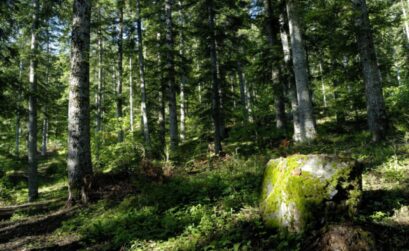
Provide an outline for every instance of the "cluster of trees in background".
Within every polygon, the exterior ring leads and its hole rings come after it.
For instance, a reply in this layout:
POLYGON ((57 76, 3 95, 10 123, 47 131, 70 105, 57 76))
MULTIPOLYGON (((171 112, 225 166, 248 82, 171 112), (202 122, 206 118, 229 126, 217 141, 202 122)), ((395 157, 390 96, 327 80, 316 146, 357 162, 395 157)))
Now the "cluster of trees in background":
POLYGON ((266 146, 274 138, 287 137, 299 142, 307 142, 317 139, 317 120, 335 118, 338 131, 349 121, 359 121, 365 117, 374 142, 385 138, 390 118, 403 107, 407 99, 394 98, 395 110, 387 109, 388 97, 404 97, 407 92, 409 36, 409 1, 321 0, 169 0, 157 1, 135 0, 70 0, 8 0, 0 2, 0 95, 2 151, 19 156, 23 150, 28 153, 29 201, 38 197, 37 172, 37 149, 40 138, 42 142, 41 154, 46 155, 48 138, 65 145, 68 137, 68 168, 72 200, 81 196, 86 201, 86 188, 94 166, 103 166, 108 158, 122 158, 115 149, 141 144, 146 157, 161 159, 176 159, 184 151, 201 152, 210 141, 215 155, 222 153, 222 141, 255 141, 259 147, 266 146), (19 142, 27 138, 27 147, 19 142), (21 125, 27 121, 27 128, 21 125))

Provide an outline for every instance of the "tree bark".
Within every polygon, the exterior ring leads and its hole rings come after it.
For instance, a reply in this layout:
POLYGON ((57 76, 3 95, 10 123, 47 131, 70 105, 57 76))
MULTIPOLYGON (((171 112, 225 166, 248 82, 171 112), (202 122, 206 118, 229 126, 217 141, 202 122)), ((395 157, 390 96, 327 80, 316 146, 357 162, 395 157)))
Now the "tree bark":
POLYGON ((130 53, 129 58, 129 105, 130 115, 129 113, 130 119, 130 130, 133 134, 134 130, 134 105, 133 98, 134 94, 133 77, 133 65, 132 56, 130 53))
MULTIPOLYGON (((224 100, 226 100, 226 92, 224 91, 225 79, 225 74, 223 70, 221 69, 219 60, 216 61, 217 76, 219 89, 218 88, 219 98, 219 117, 220 123, 219 121, 220 129, 220 135, 222 140, 226 137, 225 122, 224 104, 224 100)), ((217 44, 217 39, 216 42, 216 56, 218 47, 217 44)))
MULTIPOLYGON (((133 54, 132 52, 134 48, 134 44, 132 40, 133 38, 133 27, 131 27, 131 30, 129 36, 130 45, 129 60, 129 108, 130 130, 132 134, 134 131, 134 92, 133 73, 133 54)), ((130 17, 132 17, 132 11, 130 11, 130 17)))
POLYGON ((405 31, 407 42, 408 44, 409 42, 409 27, 407 11, 405 5, 404 1, 402 0, 401 1, 401 7, 404 21, 405 31))
POLYGON ((123 74, 123 65, 122 67, 123 61, 123 7, 124 3, 123 0, 117 0, 119 15, 119 21, 118 26, 119 24, 118 30, 119 28, 118 41, 118 71, 116 91, 117 98, 116 103, 117 103, 116 112, 116 116, 120 124, 120 129, 118 133, 118 141, 121 142, 124 140, 124 133, 122 127, 122 122, 123 112, 122 108, 123 104, 122 90, 123 74))
POLYGON ((308 71, 308 67, 306 59, 306 53, 303 39, 299 13, 296 4, 295 0, 287 0, 286 3, 289 28, 291 40, 292 53, 293 67, 295 78, 298 106, 298 112, 301 132, 301 136, 299 141, 303 142, 310 141, 316 138, 317 135, 315 125, 312 103, 311 96, 309 89, 308 71))
MULTIPOLYGON (((182 143, 185 139, 185 122, 186 116, 185 99, 185 86, 187 83, 187 78, 185 70, 185 64, 184 60, 185 56, 185 52, 184 35, 181 28, 179 33, 180 39, 180 54, 183 62, 182 63, 182 73, 180 83, 180 139, 182 143)), ((182 6, 181 1, 178 1, 179 8, 179 14, 181 22, 182 27, 184 26, 185 22, 183 14, 181 10, 182 6)))
MULTIPOLYGON (((235 86, 236 79, 236 75, 232 74, 230 76, 230 92, 234 95, 236 93, 235 86)), ((237 103, 235 98, 232 99, 233 103, 233 105, 234 111, 237 107, 237 103)), ((239 104, 241 104, 241 96, 240 99, 239 104)), ((243 119, 244 117, 244 110, 243 112, 243 119)), ((238 80, 238 76, 237 74, 237 78, 238 80)))
POLYGON ((220 99, 219 92, 220 86, 217 71, 217 63, 218 63, 216 47, 215 28, 214 20, 215 18, 213 3, 213 0, 207 0, 208 16, 208 24, 210 32, 210 48, 211 64, 212 86, 212 114, 214 125, 214 150, 216 155, 220 154, 222 150, 220 130, 221 125, 220 124, 220 99))
MULTIPOLYGON (((20 156, 20 139, 21 129, 20 125, 21 121, 21 111, 20 107, 18 107, 16 113, 16 122, 15 141, 15 153, 17 158, 21 157, 20 156)), ((18 95, 17 93, 18 99, 19 106, 22 100, 22 78, 23 64, 21 60, 20 59, 19 68, 19 72, 18 91, 18 95)))
POLYGON ((180 85, 180 139, 183 143, 185 140, 185 121, 186 117, 185 104, 185 92, 186 76, 182 76, 182 79, 180 85))
MULTIPOLYGON (((246 81, 245 82, 244 88, 245 87, 244 91, 246 99, 246 109, 248 112, 248 117, 250 123, 254 122, 253 113, 253 101, 250 90, 250 86, 248 85, 246 81)), ((245 74, 243 72, 243 78, 245 81, 246 77, 245 74)))
POLYGON ((280 80, 282 74, 278 66, 281 60, 277 55, 278 53, 275 48, 279 45, 279 41, 276 38, 278 34, 278 21, 273 16, 273 10, 271 0, 264 0, 264 6, 266 14, 267 19, 267 23, 266 27, 267 31, 267 38, 271 48, 273 54, 272 71, 272 78, 271 78, 273 86, 275 99, 275 112, 276 128, 280 130, 285 130, 286 126, 285 101, 284 96, 284 87, 280 80))
POLYGON ((321 83, 321 87, 323 98, 323 103, 325 108, 327 108, 327 104, 326 89, 324 81, 323 70, 322 62, 320 60, 319 64, 320 78, 321 83))
POLYGON ((174 54, 174 46, 173 29, 172 12, 173 4, 173 0, 166 0, 165 3, 166 29, 166 66, 168 89, 169 122, 170 138, 170 149, 173 154, 177 150, 178 144, 178 127, 177 114, 176 91, 175 75, 174 54))
POLYGON ((368 125, 372 135, 372 141, 377 142, 384 139, 387 129, 387 118, 383 95, 380 71, 378 67, 377 59, 368 13, 366 2, 365 0, 351 0, 357 13, 356 24, 357 28, 358 44, 363 71, 365 86, 367 109, 367 115, 368 125))
POLYGON ((143 48, 142 25, 140 10, 141 10, 140 4, 140 0, 137 0, 136 17, 137 15, 137 28, 138 44, 139 62, 140 78, 141 100, 141 111, 143 131, 144 138, 146 146, 150 149, 150 141, 149 122, 147 108, 146 85, 145 78, 144 59, 143 48))
POLYGON ((245 120, 245 122, 249 122, 249 115, 248 104, 247 95, 246 93, 247 89, 245 80, 242 68, 242 64, 241 61, 238 61, 237 64, 237 71, 239 79, 240 91, 240 100, 242 108, 243 114, 243 116, 245 120))
POLYGON ((292 64, 292 60, 289 39, 289 32, 288 30, 286 12, 284 7, 280 16, 280 35, 284 57, 284 61, 286 70, 287 70, 286 74, 288 87, 288 96, 290 101, 293 120, 293 137, 292 137, 294 141, 301 141, 301 127, 299 119, 298 105, 294 75, 292 64))
MULTIPOLYGON (((42 139, 41 156, 45 156, 47 152, 48 134, 49 117, 48 116, 48 104, 45 104, 44 109, 43 127, 42 130, 42 139)), ((47 57, 47 63, 46 68, 47 66, 46 73, 46 84, 47 88, 49 86, 50 78, 50 72, 49 72, 51 67, 49 58, 50 52, 50 36, 48 28, 47 29, 47 57)))
POLYGON ((39 27, 39 16, 40 8, 38 0, 32 0, 33 7, 33 11, 31 37, 30 65, 29 74, 29 108, 28 131, 28 163, 29 167, 28 174, 28 199, 30 202, 36 200, 38 197, 38 189, 37 166, 37 101, 36 97, 37 93, 37 73, 36 75, 38 59, 37 58, 38 43, 38 39, 37 35, 39 27))
POLYGON ((198 91, 199 103, 203 102, 202 101, 202 92, 201 83, 198 83, 198 91))
MULTIPOLYGON (((101 9, 99 9, 98 17, 99 21, 98 36, 98 76, 97 97, 97 112, 96 131, 99 132, 102 130, 102 114, 103 108, 102 110, 103 103, 102 105, 103 95, 103 43, 101 17, 101 9)), ((96 147, 99 148, 99 146, 96 147)), ((98 143, 99 145, 99 140, 98 143)))
POLYGON ((68 157, 67 162, 69 186, 69 194, 68 205, 81 201, 87 204, 90 182, 93 174, 91 158, 90 139, 90 115, 89 104, 90 100, 89 93, 89 64, 90 42, 91 0, 74 0, 73 7, 72 40, 71 38, 71 73, 69 89, 68 129, 68 157))
MULTIPOLYGON (((166 103, 166 85, 163 80, 164 80, 163 73, 164 72, 160 71, 159 78, 159 83, 160 89, 158 94, 159 104, 158 125, 159 123, 159 144, 161 152, 164 156, 166 144, 166 113, 165 109, 166 103)), ((160 48, 161 33, 157 33, 157 43, 158 51, 157 55, 158 63, 158 67, 162 67, 162 57, 161 53, 160 48)))
POLYGON ((44 116, 45 116, 43 120, 42 137, 42 142, 41 155, 44 156, 46 155, 47 151, 48 133, 48 128, 49 124, 48 115, 47 107, 45 107, 44 116))

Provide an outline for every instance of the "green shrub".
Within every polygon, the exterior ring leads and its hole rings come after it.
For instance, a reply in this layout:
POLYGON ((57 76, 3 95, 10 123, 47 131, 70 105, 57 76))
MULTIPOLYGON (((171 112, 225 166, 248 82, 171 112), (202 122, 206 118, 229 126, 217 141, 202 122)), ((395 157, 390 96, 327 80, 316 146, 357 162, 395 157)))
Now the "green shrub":
POLYGON ((95 158, 94 162, 96 167, 102 167, 103 171, 120 170, 124 169, 128 170, 136 168, 137 164, 142 160, 145 155, 145 152, 143 146, 139 144, 131 142, 127 140, 127 141, 116 143, 106 146, 99 151, 99 156, 95 158))

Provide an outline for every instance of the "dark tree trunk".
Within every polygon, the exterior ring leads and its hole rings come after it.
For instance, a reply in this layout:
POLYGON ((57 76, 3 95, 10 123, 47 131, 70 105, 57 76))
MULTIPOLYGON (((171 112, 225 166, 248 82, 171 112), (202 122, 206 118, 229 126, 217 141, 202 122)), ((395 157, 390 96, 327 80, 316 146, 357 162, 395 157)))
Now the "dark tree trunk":
POLYGON ((69 193, 68 204, 72 204, 81 201, 87 204, 88 196, 88 191, 93 173, 92 168, 90 146, 90 130, 89 89, 89 65, 91 2, 90 0, 74 0, 73 9, 72 37, 71 44, 71 73, 69 89, 68 133, 68 157, 67 162, 69 185, 69 193))
MULTIPOLYGON (((133 68, 133 53, 134 47, 135 45, 133 40, 134 34, 134 28, 132 25, 130 28, 128 37, 129 41, 129 55, 128 53, 129 59, 129 114, 130 130, 133 136, 134 130, 134 92, 133 73, 134 69, 133 68)), ((129 14, 131 18, 132 16, 132 8, 130 8, 130 12, 129 14)), ((137 7, 137 12, 138 10, 138 5, 137 7)))
POLYGON ((162 82, 163 78, 162 77, 160 82, 159 101, 159 116, 158 120, 159 126, 159 141, 162 153, 166 152, 165 151, 166 143, 166 93, 166 87, 164 83, 162 82))
POLYGON ((294 130, 292 138, 296 141, 301 141, 301 128, 299 118, 298 108, 298 104, 296 90, 294 75, 292 63, 291 52, 289 40, 288 22, 285 5, 283 6, 279 21, 280 23, 280 35, 284 58, 285 67, 286 71, 285 70, 287 80, 288 96, 290 101, 293 121, 293 130, 294 130))
MULTIPOLYGON (((16 122, 15 141, 15 153, 17 158, 21 157, 20 156, 20 141, 21 127, 20 122, 21 124, 21 115, 22 111, 21 111, 20 107, 18 107, 16 113, 16 122)), ((19 106, 22 101, 22 77, 23 65, 21 60, 20 59, 19 68, 19 72, 18 91, 17 95, 18 99, 18 105, 19 103, 19 106)))
POLYGON ((118 141, 121 142, 124 140, 124 133, 122 127, 122 122, 123 112, 122 108, 123 104, 122 90, 123 74, 123 65, 122 67, 123 61, 123 12, 124 4, 123 0, 119 0, 117 1, 119 12, 119 23, 118 46, 118 70, 117 83, 116 90, 117 100, 116 115, 120 124, 120 129, 118 133, 118 141))
MULTIPOLYGON (((48 134, 49 121, 49 117, 47 104, 45 104, 44 109, 43 127, 42 130, 42 139, 41 156, 45 156, 47 152, 48 134)), ((47 61, 46 68, 47 66, 46 73, 46 85, 48 88, 50 81, 50 69, 51 67, 49 57, 47 57, 47 61)), ((47 55, 51 54, 50 53, 50 36, 48 28, 47 29, 47 55)))
POLYGON ((175 75, 174 54, 174 48, 173 27, 172 14, 173 4, 173 0, 166 0, 165 3, 166 29, 166 66, 168 89, 169 122, 170 138, 170 149, 173 154, 177 150, 178 144, 178 125, 177 114, 176 91, 175 75))
POLYGON ((141 101, 141 112, 142 120, 143 132, 145 143, 147 148, 150 148, 150 138, 149 125, 147 107, 146 87, 145 78, 144 61, 143 48, 142 25, 140 10, 141 10, 140 4, 140 0, 137 0, 136 12, 137 20, 137 27, 138 45, 138 49, 140 77, 141 101))
POLYGON ((275 106, 276 118, 275 116, 276 124, 276 128, 280 130, 285 130, 286 126, 285 99, 284 96, 284 84, 279 80, 282 79, 282 74, 279 68, 279 65, 282 59, 278 57, 279 53, 275 48, 279 48, 280 42, 277 38, 279 31, 278 19, 273 16, 273 10, 271 0, 264 0, 264 6, 266 14, 267 19, 267 23, 266 27, 267 31, 267 38, 271 48, 273 54, 272 71, 272 80, 274 92, 275 100, 275 106))
POLYGON ((246 123, 249 122, 249 114, 248 107, 247 92, 246 94, 247 89, 245 80, 242 67, 242 64, 239 60, 237 63, 237 71, 239 79, 240 91, 240 99, 241 107, 243 111, 243 116, 245 120, 246 123))
MULTIPOLYGON (((226 136, 225 120, 225 116, 224 109, 225 109, 224 104, 224 100, 226 100, 226 93, 224 89, 225 82, 225 74, 224 70, 221 69, 219 60, 217 60, 216 63, 217 75, 219 90, 218 89, 219 97, 219 117, 220 123, 219 121, 220 129, 220 134, 222 141, 226 136)), ((216 56, 217 54, 217 42, 216 40, 216 56)))
POLYGON ((387 129, 388 124, 382 89, 382 85, 380 71, 378 67, 377 58, 368 13, 366 2, 365 0, 351 0, 356 10, 357 14, 356 22, 358 38, 358 43, 363 71, 365 86, 367 109, 367 115, 368 125, 372 135, 372 140, 376 142, 384 139, 387 129))
POLYGON ((49 123, 47 107, 45 107, 44 116, 45 116, 43 120, 42 136, 42 140, 41 155, 44 156, 46 155, 47 151, 48 133, 48 129, 49 123))
POLYGON ((101 137, 100 132, 102 131, 103 115, 103 83, 104 79, 103 72, 103 42, 101 12, 101 6, 98 10, 98 24, 99 22, 98 32, 97 37, 98 35, 98 70, 97 75, 98 73, 97 79, 98 77, 97 91, 96 106, 97 110, 96 119, 96 158, 98 163, 100 153, 101 143, 101 137))
MULTIPOLYGON (((164 155, 166 146, 166 112, 165 108, 166 104, 166 84, 164 81, 164 74, 161 70, 159 75, 158 82, 158 86, 160 86, 159 93, 158 92, 159 106, 158 117, 159 133, 158 131, 159 144, 160 150, 162 155, 164 155)), ((158 67, 159 69, 162 65, 162 56, 160 48, 161 44, 160 45, 161 37, 161 33, 157 33, 157 40, 158 54, 157 52, 158 67)))
POLYGON ((287 7, 287 11, 290 34, 291 39, 292 55, 294 73, 297 93, 298 109, 299 120, 301 129, 301 136, 300 141, 303 142, 315 139, 317 135, 315 125, 311 95, 309 90, 308 67, 301 26, 299 13, 297 4, 295 0, 286 0, 287 7))
MULTIPOLYGON (((183 62, 182 63, 182 73, 180 81, 180 139, 182 143, 185 139, 185 130, 186 108, 186 104, 185 106, 186 98, 185 87, 188 81, 187 74, 184 68, 186 63, 184 59, 186 55, 185 54, 185 50, 184 35, 181 28, 179 33, 180 39, 180 54, 183 62)), ((181 1, 178 1, 179 8, 179 12, 180 20, 182 27, 185 25, 185 22, 183 14, 181 10, 182 9, 182 5, 181 1)))
POLYGON ((37 77, 36 70, 37 72, 38 39, 37 35, 39 26, 39 16, 40 8, 38 0, 32 0, 33 8, 33 18, 31 38, 31 42, 29 82, 29 104, 28 111, 29 109, 28 130, 28 166, 29 164, 28 173, 28 199, 30 202, 36 200, 38 197, 37 162, 37 101, 36 97, 37 93, 37 77))
POLYGON ((219 93, 220 85, 217 72, 217 64, 218 62, 216 49, 215 26, 214 21, 215 17, 213 4, 213 0, 207 0, 208 16, 208 22, 210 33, 210 49, 211 63, 212 85, 212 114, 214 125, 214 146, 215 154, 218 155, 220 154, 222 150, 220 130, 221 125, 220 124, 220 98, 219 93))
MULTIPOLYGON (((99 132, 102 130, 102 114, 103 86, 103 46, 102 27, 101 23, 99 24, 98 33, 98 76, 97 97, 97 114, 96 119, 97 117, 96 126, 96 131, 99 132)), ((98 17, 100 23, 101 21, 101 9, 99 9, 98 17)), ((98 145, 97 148, 99 147, 98 145)))

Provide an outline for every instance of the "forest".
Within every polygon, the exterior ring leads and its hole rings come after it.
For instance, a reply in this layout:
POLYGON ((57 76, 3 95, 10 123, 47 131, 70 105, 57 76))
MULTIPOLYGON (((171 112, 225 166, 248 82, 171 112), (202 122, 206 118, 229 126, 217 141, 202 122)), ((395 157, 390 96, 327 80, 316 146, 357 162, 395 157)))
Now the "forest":
POLYGON ((409 0, 0 0, 0 250, 300 250, 369 251, 376 250, 409 251, 409 0))

